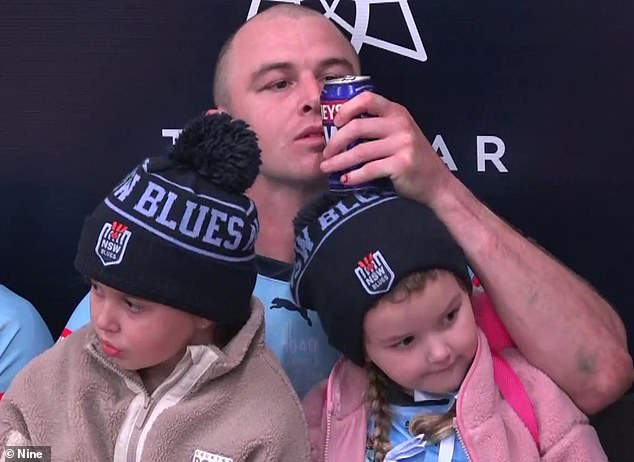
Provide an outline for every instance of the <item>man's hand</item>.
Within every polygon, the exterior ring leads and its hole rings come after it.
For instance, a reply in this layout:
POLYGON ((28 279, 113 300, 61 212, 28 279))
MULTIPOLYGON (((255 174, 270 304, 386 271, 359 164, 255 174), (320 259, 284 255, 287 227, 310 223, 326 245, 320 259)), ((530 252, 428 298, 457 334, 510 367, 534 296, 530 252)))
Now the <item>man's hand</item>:
POLYGON ((352 185, 388 176, 399 194, 431 205, 442 189, 454 177, 435 151, 406 108, 379 95, 368 92, 363 92, 344 104, 335 118, 335 124, 340 127, 324 150, 324 160, 321 165, 323 171, 328 173, 346 169, 358 164, 365 165, 346 174, 344 183, 352 185), (366 140, 347 151, 346 147, 357 139, 366 140), (368 117, 356 117, 360 114, 368 114, 368 117))

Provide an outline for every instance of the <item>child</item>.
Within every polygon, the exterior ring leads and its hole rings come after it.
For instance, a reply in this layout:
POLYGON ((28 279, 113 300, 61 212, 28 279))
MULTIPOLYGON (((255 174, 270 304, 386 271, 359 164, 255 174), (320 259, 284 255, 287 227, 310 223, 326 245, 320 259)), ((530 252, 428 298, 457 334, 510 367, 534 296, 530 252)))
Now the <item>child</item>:
POLYGON ((316 310, 331 344, 345 355, 333 368, 327 383, 311 392, 304 400, 313 461, 397 461, 424 462, 475 461, 607 461, 595 432, 586 418, 550 379, 530 365, 516 350, 505 350, 499 360, 508 365, 530 399, 528 406, 536 418, 538 431, 532 433, 523 415, 519 415, 498 389, 493 356, 485 337, 476 325, 471 300, 471 286, 465 256, 446 228, 428 207, 385 191, 370 189, 347 195, 326 195, 308 205, 295 219, 296 259, 291 286, 298 305, 316 310))
POLYGON ((259 154, 256 137, 243 123, 222 114, 196 118, 185 128, 170 155, 149 158, 131 172, 85 221, 74 265, 91 283, 91 323, 34 360, 16 379, 0 404, 0 448, 12 445, 52 446, 52 460, 77 461, 137 460, 152 461, 308 461, 309 450, 301 406, 281 368, 264 345, 263 306, 251 296, 256 276, 254 244, 258 228, 255 204, 242 194, 258 174, 259 154))

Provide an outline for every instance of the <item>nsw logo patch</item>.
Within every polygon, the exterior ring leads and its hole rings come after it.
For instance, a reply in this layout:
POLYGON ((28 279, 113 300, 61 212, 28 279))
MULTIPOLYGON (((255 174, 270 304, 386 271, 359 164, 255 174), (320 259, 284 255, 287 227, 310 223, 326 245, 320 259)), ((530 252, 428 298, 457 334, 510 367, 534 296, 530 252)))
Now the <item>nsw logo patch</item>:
POLYGON ((370 294, 379 294, 387 292, 390 290, 395 278, 394 273, 379 250, 369 254, 358 261, 357 266, 354 270, 355 274, 361 283, 366 292, 370 294))
POLYGON ((120 264, 125 254, 126 249, 132 233, 127 226, 114 220, 112 223, 105 223, 99 235, 95 249, 96 254, 100 259, 104 266, 120 264))

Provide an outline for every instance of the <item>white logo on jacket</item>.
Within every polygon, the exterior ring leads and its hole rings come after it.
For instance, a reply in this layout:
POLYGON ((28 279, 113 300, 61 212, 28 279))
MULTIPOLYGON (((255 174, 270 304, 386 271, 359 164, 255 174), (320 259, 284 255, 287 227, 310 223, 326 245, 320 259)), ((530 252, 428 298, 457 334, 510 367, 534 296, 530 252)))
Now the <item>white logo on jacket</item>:
POLYGON ((200 449, 196 449, 193 457, 191 462, 233 462, 233 459, 220 455, 211 453, 200 449))

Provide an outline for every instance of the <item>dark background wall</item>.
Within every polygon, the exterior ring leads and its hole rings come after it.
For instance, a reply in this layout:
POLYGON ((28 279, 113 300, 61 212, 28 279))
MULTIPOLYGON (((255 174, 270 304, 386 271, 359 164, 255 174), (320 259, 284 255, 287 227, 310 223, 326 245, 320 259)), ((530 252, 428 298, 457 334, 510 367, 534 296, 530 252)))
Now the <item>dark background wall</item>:
MULTIPOLYGON (((631 267, 634 254, 633 114, 634 110, 634 7, 627 1, 536 2, 404 0, 370 6, 367 35, 416 51, 415 37, 418 33, 426 56, 408 57, 391 46, 375 47, 367 40, 359 49, 365 72, 372 76, 383 94, 408 106, 430 140, 450 154, 459 176, 485 203, 593 284, 619 310, 631 333, 634 326, 631 267), (506 172, 490 161, 478 170, 478 136, 504 142, 504 155, 499 159, 506 172)), ((244 0, 131 0, 127 2, 30 0, 0 3, 0 282, 34 302, 56 337, 86 289, 71 263, 83 218, 127 171, 145 156, 163 152, 172 142, 161 130, 180 128, 190 117, 212 106, 211 79, 216 55, 227 34, 241 24, 249 13, 274 4, 270 1, 244 0)), ((329 11, 334 1, 303 1, 358 31, 365 20, 355 9, 369 2, 341 1, 335 12, 329 11)), ((485 152, 495 152, 502 144, 485 144, 485 152)))

